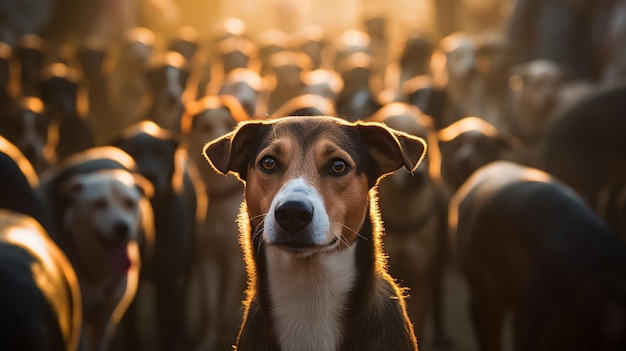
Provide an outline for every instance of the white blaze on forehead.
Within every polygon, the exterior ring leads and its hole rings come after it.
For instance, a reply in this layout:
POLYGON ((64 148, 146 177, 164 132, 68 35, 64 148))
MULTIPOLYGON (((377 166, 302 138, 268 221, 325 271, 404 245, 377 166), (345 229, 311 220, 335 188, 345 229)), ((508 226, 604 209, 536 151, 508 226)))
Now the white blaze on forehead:
POLYGON ((276 236, 276 234, 280 229, 274 214, 276 207, 286 201, 292 201, 305 200, 310 202, 313 206, 313 217, 311 222, 308 227, 304 229, 303 235, 310 235, 311 241, 315 244, 322 245, 327 243, 330 227, 330 221, 322 198, 316 189, 312 186, 303 178, 297 178, 289 181, 280 189, 273 199, 265 220, 264 233, 264 238, 268 243, 272 243, 276 236))

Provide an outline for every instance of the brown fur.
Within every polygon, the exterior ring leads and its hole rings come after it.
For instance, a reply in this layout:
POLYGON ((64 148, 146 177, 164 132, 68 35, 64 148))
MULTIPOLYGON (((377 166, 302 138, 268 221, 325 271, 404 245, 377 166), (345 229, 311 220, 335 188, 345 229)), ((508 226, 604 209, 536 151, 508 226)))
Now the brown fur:
MULTIPOLYGON (((274 120, 242 123, 235 131, 206 145, 204 152, 212 166, 219 172, 236 174, 245 185, 245 198, 239 217, 242 245, 248 273, 248 297, 244 303, 245 315, 237 341, 238 350, 266 350, 297 345, 304 348, 313 348, 325 342, 326 337, 335 339, 334 347, 342 350, 365 349, 388 350, 417 349, 413 328, 406 315, 403 293, 386 271, 386 262, 381 243, 382 227, 379 217, 375 187, 379 178, 404 166, 413 172, 423 157, 426 145, 422 139, 390 129, 379 123, 349 123, 333 117, 286 117, 274 120), (301 248, 290 248, 289 241, 281 243, 279 234, 268 229, 267 214, 277 195, 295 178, 317 191, 323 203, 321 211, 327 214, 330 229, 325 232, 315 232, 325 243, 301 248), (342 297, 325 298, 309 291, 317 286, 272 286, 270 276, 282 275, 277 270, 297 270, 298 278, 308 282, 320 273, 328 272, 323 265, 331 257, 346 257, 353 255, 354 282, 345 292, 346 304, 335 302, 342 297), (288 300, 303 292, 306 299, 319 303, 319 308, 338 304, 343 316, 336 329, 321 333, 315 329, 304 329, 283 341, 281 332, 293 325, 284 326, 284 322, 294 321, 296 330, 309 322, 289 314, 282 317, 276 305, 276 289, 286 289, 288 300), (275 264, 284 258, 292 263, 279 269, 275 264), (264 163, 270 156, 276 163, 264 163)), ((314 240, 306 236, 286 240, 314 240)), ((304 309, 312 307, 305 304, 304 309)))

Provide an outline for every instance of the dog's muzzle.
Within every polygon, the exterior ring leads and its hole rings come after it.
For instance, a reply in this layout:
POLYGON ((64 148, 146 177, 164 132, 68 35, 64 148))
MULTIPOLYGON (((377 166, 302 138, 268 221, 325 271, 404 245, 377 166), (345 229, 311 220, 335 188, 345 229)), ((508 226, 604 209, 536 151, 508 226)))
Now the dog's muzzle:
POLYGON ((268 244, 275 245, 292 252, 301 252, 310 249, 316 250, 326 248, 336 244, 338 239, 329 238, 330 223, 322 200, 317 191, 302 179, 296 179, 289 182, 276 194, 265 222, 264 237, 268 244))

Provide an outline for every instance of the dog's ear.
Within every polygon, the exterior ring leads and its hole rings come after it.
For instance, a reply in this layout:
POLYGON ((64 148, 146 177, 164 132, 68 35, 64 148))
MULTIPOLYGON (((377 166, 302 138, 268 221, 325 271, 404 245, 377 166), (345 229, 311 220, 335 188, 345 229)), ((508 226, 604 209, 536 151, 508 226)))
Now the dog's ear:
POLYGON ((135 182, 135 184, 138 190, 144 197, 148 198, 152 198, 154 195, 154 186, 148 179, 141 175, 137 173, 132 173, 132 176, 135 182))
POLYGON ((211 166, 220 174, 234 173, 238 175, 240 179, 245 180, 247 167, 252 152, 256 149, 257 145, 260 141, 258 136, 262 129, 270 126, 262 121, 248 121, 240 124, 234 131, 207 143, 203 150, 203 154, 211 166))
POLYGON ((387 127, 384 124, 371 122, 357 124, 358 129, 366 144, 366 146, 370 154, 374 159, 378 166, 377 176, 379 177, 392 172, 403 166, 413 173, 424 157, 426 152, 426 142, 422 138, 415 136, 387 127))
POLYGON ((62 199, 68 204, 74 202, 76 195, 80 193, 84 188, 83 183, 78 177, 73 177, 68 180, 64 182, 61 186, 59 190, 59 195, 60 193, 62 199))

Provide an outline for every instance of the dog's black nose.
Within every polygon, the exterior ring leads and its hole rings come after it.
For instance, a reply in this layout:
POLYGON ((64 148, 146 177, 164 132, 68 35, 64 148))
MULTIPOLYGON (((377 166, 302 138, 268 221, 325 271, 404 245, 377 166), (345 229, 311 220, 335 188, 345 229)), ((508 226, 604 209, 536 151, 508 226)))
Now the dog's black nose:
POLYGON ((114 241, 118 242, 122 242, 128 240, 130 236, 130 228, 128 224, 123 222, 118 222, 113 226, 114 241))
POLYGON ((299 231, 308 225, 311 221, 313 217, 313 205, 308 201, 287 201, 276 207, 274 214, 277 222, 283 229, 292 232, 299 231))

